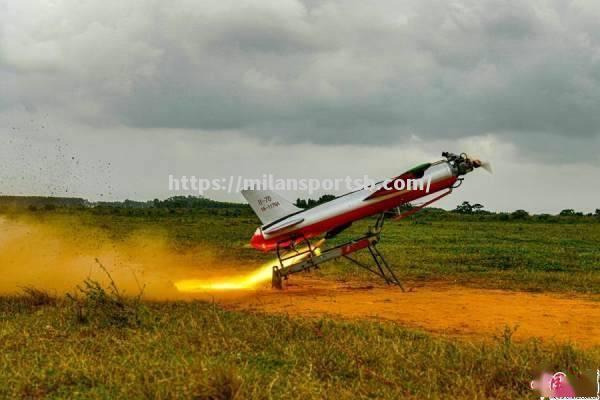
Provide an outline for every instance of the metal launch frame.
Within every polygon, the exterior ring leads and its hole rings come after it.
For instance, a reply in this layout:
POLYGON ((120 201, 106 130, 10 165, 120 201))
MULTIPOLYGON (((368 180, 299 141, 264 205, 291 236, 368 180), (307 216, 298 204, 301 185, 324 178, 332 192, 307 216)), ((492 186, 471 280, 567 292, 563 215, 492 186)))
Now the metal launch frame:
MULTIPOLYGON (((380 277, 389 285, 396 285, 404 292, 405 288, 377 247, 385 218, 385 213, 381 213, 378 217, 374 226, 363 236, 334 247, 322 250, 312 245, 306 237, 302 236, 299 243, 284 247, 278 242, 277 251, 278 265, 273 266, 272 281, 272 287, 283 290, 283 283, 291 274, 318 268, 320 264, 342 257, 350 261, 354 264, 380 277), (368 265, 350 256, 350 254, 367 248, 373 260, 374 265, 368 265), (304 245, 301 249, 297 249, 299 245, 304 245)), ((400 219, 412 215, 426 206, 446 196, 452 192, 451 188, 432 199, 403 213, 399 213, 394 219, 400 219)))
POLYGON ((307 238, 303 237, 299 243, 289 248, 276 247, 279 264, 273 267, 272 286, 278 289, 283 289, 283 280, 287 280, 289 275, 303 271, 308 271, 313 268, 319 268, 320 264, 342 257, 380 277, 388 284, 398 285, 404 292, 404 287, 376 246, 380 239, 380 235, 384 220, 384 213, 378 217, 376 224, 366 234, 361 237, 328 249, 321 250, 313 246, 307 238), (350 254, 363 249, 368 249, 375 265, 368 265, 350 257, 350 254), (301 250, 297 249, 298 245, 306 245, 301 250))
POLYGON ((383 226, 384 218, 384 213, 378 217, 376 224, 366 234, 361 237, 331 248, 323 250, 318 249, 311 244, 304 236, 299 244, 307 245, 299 251, 297 245, 287 248, 281 248, 278 244, 277 253, 279 264, 273 267, 272 286, 278 289, 283 289, 283 280, 287 280, 289 275, 303 271, 308 271, 313 268, 319 268, 320 264, 342 257, 347 259, 357 265, 379 276, 388 284, 398 285, 404 292, 404 287, 376 246, 380 239, 380 233, 383 226), (350 254, 363 249, 368 249, 373 259, 375 265, 371 266, 361 262, 351 257, 350 254), (288 264, 285 262, 291 260, 288 264))

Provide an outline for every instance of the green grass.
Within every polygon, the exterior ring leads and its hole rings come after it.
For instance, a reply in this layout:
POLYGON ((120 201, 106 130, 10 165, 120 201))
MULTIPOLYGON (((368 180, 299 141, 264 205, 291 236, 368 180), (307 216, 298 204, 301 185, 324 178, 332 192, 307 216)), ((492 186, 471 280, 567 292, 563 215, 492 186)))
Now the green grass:
MULTIPOLYGON (((418 220, 388 223, 384 229, 380 248, 399 275, 410 280, 445 280, 474 286, 524 290, 590 293, 600 294, 600 223, 576 223, 570 224, 488 221, 471 218, 456 220, 434 220, 423 223, 418 220)), ((331 271, 321 270, 326 274, 354 273, 343 263, 337 263, 331 271)), ((355 234, 367 226, 364 222, 354 229, 355 234)), ((346 231, 344 237, 352 237, 346 231)))
MULTIPOLYGON (((149 302, 124 299, 108 290, 104 292, 90 282, 76 299, 54 298, 35 288, 28 288, 22 297, 0 297, 0 398, 195 399, 320 399, 324 398, 489 399, 534 398, 528 386, 539 370, 575 372, 600 366, 600 348, 581 350, 568 345, 554 345, 533 340, 513 343, 510 330, 500 332, 494 342, 442 338, 383 322, 346 322, 327 319, 306 319, 227 311, 206 302, 149 302)), ((472 217, 437 218, 427 215, 415 219, 386 223, 380 247, 403 280, 443 280, 478 286, 574 293, 600 293, 600 224, 591 219, 570 219, 563 223, 540 221, 503 221, 472 217)), ((122 241, 140 231, 150 231, 167 239, 168 245, 179 252, 192 252, 208 246, 225 262, 244 260, 250 270, 268 257, 245 246, 259 221, 247 213, 235 217, 222 210, 200 211, 98 213, 92 210, 69 211, 57 210, 7 216, 18 219, 33 220, 57 226, 64 237, 77 238, 98 229, 113 241, 122 241)), ((316 272, 325 279, 377 279, 339 260, 316 272)), ((364 232, 370 221, 361 221, 332 242, 336 243, 364 232)))
POLYGON ((536 341, 513 343, 510 331, 500 332, 494 342, 469 342, 437 338, 390 323, 360 322, 341 322, 328 319, 295 319, 287 317, 224 311, 211 304, 199 302, 181 303, 143 303, 142 323, 129 326, 106 323, 98 316, 82 322, 72 304, 63 298, 52 304, 39 306, 25 298, 5 298, 0 298, 0 398, 31 398, 166 399, 185 398, 208 399, 289 399, 424 398, 497 399, 534 398, 528 385, 540 369, 578 371, 600 366, 600 347, 583 352, 568 345, 543 345, 536 341))
MULTIPOLYGON (((441 216, 425 213, 407 220, 385 222, 380 248, 399 276, 408 281, 424 281, 439 280, 474 286, 534 291, 572 292, 600 294, 600 219, 591 217, 562 219, 556 218, 550 222, 538 219, 518 221, 502 221, 485 217, 452 215, 441 216)), ((247 244, 259 221, 248 212, 238 216, 229 215, 229 210, 202 210, 153 213, 149 211, 129 215, 98 214, 88 210, 65 212, 38 212, 26 217, 64 226, 65 235, 75 237, 88 227, 100 228, 113 240, 122 240, 139 230, 154 231, 167 238, 169 245, 179 252, 193 251, 204 246, 209 247, 224 263, 239 264, 240 259, 246 260, 249 269, 272 257, 249 248, 247 244)), ((325 265, 317 274, 323 278, 369 280, 377 279, 342 259, 325 265)), ((360 221, 329 243, 334 244, 364 233, 371 221, 360 221)), ((367 254, 358 254, 358 258, 368 262, 367 254)))

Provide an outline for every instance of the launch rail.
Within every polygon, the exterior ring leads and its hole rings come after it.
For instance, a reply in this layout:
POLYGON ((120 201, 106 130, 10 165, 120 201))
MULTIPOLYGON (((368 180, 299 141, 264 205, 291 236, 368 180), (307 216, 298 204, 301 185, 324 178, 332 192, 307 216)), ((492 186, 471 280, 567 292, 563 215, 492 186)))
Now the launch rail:
POLYGON ((308 239, 304 238, 299 242, 307 244, 298 251, 298 244, 289 248, 283 248, 277 247, 278 265, 273 266, 272 287, 279 289, 283 289, 283 281, 288 279, 290 275, 303 271, 308 271, 314 268, 319 268, 320 264, 342 257, 350 261, 356 265, 380 277, 388 284, 400 287, 405 292, 403 285, 377 247, 384 220, 384 213, 378 217, 376 224, 363 236, 339 245, 323 250, 312 245, 308 239), (373 261, 373 265, 366 264, 350 256, 351 254, 367 248, 373 261))

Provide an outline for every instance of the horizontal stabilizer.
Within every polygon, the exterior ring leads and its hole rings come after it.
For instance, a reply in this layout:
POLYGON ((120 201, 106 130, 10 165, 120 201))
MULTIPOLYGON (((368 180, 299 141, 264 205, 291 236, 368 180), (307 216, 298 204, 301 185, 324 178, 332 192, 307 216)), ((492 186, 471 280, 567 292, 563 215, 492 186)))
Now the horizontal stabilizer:
POLYGON ((274 191, 268 190, 242 190, 241 193, 263 224, 267 224, 297 212, 302 211, 302 209, 297 207, 274 191))

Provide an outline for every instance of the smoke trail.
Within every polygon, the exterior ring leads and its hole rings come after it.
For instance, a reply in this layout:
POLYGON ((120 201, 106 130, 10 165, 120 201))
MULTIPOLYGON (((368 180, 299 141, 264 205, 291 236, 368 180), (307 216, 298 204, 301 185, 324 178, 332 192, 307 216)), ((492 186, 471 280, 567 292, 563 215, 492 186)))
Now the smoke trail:
MULTIPOLYGON (((108 269, 120 288, 132 295, 139 293, 140 285, 145 286, 144 292, 147 298, 164 299, 186 298, 175 287, 174 282, 195 278, 202 281, 220 281, 225 276, 235 275, 252 267, 247 265, 227 265, 217 258, 215 250, 205 246, 197 247, 183 253, 178 252, 169 245, 164 232, 154 231, 140 231, 132 233, 124 240, 113 240, 105 230, 93 227, 65 227, 55 223, 47 223, 21 219, 0 218, 0 294, 13 294, 19 292, 21 287, 33 286, 59 294, 71 291, 87 277, 106 283, 106 275, 96 266, 96 257, 108 269)), ((269 280, 265 273, 246 277, 248 283, 255 287, 264 279, 269 280)))

